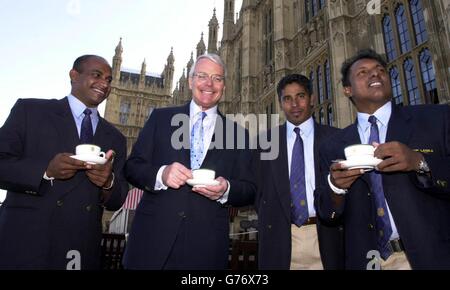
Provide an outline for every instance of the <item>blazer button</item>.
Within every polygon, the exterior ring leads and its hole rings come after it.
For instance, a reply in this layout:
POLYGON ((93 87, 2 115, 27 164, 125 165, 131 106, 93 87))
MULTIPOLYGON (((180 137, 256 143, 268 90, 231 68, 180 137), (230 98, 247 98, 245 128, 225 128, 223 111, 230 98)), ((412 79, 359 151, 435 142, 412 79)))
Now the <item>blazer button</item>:
POLYGON ((371 192, 369 192, 367 194, 369 198, 371 196, 371 192))
POLYGON ((272 229, 272 225, 268 225, 267 227, 268 229, 272 229))
POLYGON ((374 228, 374 225, 372 224, 368 224, 368 228, 371 230, 375 229, 374 228))
POLYGON ((92 205, 88 205, 87 207, 86 205, 86 211, 89 212, 92 210, 92 205))
POLYGON ((63 204, 64 203, 63 200, 59 200, 56 202, 58 207, 61 207, 63 204))
POLYGON ((146 191, 150 191, 151 190, 147 185, 145 188, 146 191))
POLYGON ((178 215, 182 218, 186 218, 185 212, 183 211, 179 212, 178 215))
POLYGON ((266 204, 266 202, 267 201, 263 200, 263 204, 266 204))

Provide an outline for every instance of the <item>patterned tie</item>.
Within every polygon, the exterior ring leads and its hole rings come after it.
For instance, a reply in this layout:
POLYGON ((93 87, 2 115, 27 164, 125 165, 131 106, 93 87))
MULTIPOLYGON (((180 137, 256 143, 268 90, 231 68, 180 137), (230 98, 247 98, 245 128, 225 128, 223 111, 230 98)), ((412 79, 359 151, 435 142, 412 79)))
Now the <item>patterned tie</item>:
POLYGON ((203 143, 204 145, 204 137, 203 120, 208 115, 204 112, 200 112, 196 115, 200 115, 199 116, 192 129, 191 134, 191 148, 190 152, 191 162, 191 168, 192 170, 200 168, 204 154, 203 143))
MULTIPOLYGON (((388 213, 387 206, 383 189, 382 181, 382 177, 380 173, 375 171, 371 171, 370 176, 374 200, 377 211, 376 216, 377 242, 381 256, 385 261, 392 253, 388 245, 390 238, 392 234, 392 229, 388 213)), ((369 144, 372 144, 374 142, 380 143, 379 138, 379 132, 377 124, 377 120, 375 116, 370 116, 368 121, 371 125, 371 128, 369 140, 369 144)))
POLYGON ((304 147, 299 128, 295 128, 294 131, 296 134, 296 139, 293 147, 291 163, 290 185, 292 202, 291 211, 291 218, 293 223, 299 227, 304 224, 308 217, 308 207, 306 195, 305 169, 304 156, 304 147))
POLYGON ((91 118, 92 111, 88 108, 86 108, 83 113, 85 114, 81 124, 80 137, 80 143, 83 144, 91 144, 93 141, 93 130, 91 118))

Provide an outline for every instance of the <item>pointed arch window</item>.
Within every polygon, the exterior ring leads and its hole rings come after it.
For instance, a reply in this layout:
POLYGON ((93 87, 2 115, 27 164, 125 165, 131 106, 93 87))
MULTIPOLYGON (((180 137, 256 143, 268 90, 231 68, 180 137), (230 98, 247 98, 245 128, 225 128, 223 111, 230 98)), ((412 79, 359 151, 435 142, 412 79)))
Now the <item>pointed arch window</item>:
POLYGON ((271 65, 273 61, 274 52, 273 43, 273 16, 272 9, 270 9, 266 12, 264 22, 264 51, 265 65, 271 65))
POLYGON ((413 59, 409 58, 407 59, 406 59, 403 66, 404 66, 404 70, 406 83, 407 87, 409 104, 411 105, 422 104, 421 100, 418 87, 417 78, 415 71, 413 59))
POLYGON ((319 112, 320 124, 326 124, 325 121, 324 109, 322 108, 320 108, 319 112))
POLYGON ((314 94, 314 89, 315 85, 314 87, 315 78, 315 74, 314 70, 311 70, 309 78, 311 83, 311 89, 312 87, 313 91, 309 93, 312 94, 310 95, 314 94))
POLYGON ((383 18, 383 29, 385 48, 387 57, 389 62, 393 60, 397 57, 397 54, 395 49, 394 36, 391 20, 390 16, 386 14, 383 18))
POLYGON ((404 53, 408 52, 412 49, 410 37, 408 27, 407 19, 405 10, 404 5, 399 5, 396 10, 395 14, 396 16, 397 24, 399 35, 399 39, 401 48, 401 52, 404 53))
POLYGON ((436 81, 435 72, 432 61, 432 57, 430 52, 428 48, 426 48, 419 54, 420 66, 422 77, 423 86, 427 97, 427 102, 432 103, 439 103, 437 96, 436 81))
POLYGON ((319 0, 319 9, 320 9, 324 8, 325 4, 325 0, 319 0))
POLYGON ((322 66, 320 64, 317 69, 317 76, 318 78, 317 83, 319 99, 319 104, 322 104, 324 101, 325 100, 323 88, 324 81, 323 80, 322 66))
POLYGON ((131 103, 128 101, 122 101, 121 103, 119 115, 119 120, 121 125, 127 125, 130 111, 131 107, 131 103))
POLYGON ((332 105, 330 104, 329 103, 327 110, 327 123, 329 126, 333 126, 334 122, 333 111, 332 105))
POLYGON ((332 99, 332 90, 331 73, 330 62, 327 60, 325 63, 324 68, 325 66, 325 71, 326 93, 326 99, 332 99))
POLYGON ((410 0, 410 7, 411 13, 414 29, 416 41, 416 44, 419 45, 428 40, 428 39, 425 22, 422 5, 420 0, 410 0))
POLYGON ((393 66, 389 71, 391 80, 392 90, 394 102, 398 105, 403 105, 403 97, 401 87, 400 77, 398 69, 395 65, 394 67, 393 66))
POLYGON ((317 1, 319 0, 311 0, 312 4, 311 8, 312 14, 313 17, 317 15, 318 13, 318 5, 317 1))
POLYGON ((309 9, 311 0, 305 0, 304 2, 305 8, 304 6, 305 14, 305 23, 309 22, 310 18, 310 14, 309 9))

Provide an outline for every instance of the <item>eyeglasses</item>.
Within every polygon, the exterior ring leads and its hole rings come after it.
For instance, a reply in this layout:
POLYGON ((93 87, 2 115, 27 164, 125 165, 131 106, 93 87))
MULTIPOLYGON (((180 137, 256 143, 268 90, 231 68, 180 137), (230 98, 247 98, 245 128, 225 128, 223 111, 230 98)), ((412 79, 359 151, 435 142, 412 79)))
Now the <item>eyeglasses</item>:
POLYGON ((215 74, 211 75, 209 75, 205 73, 194 73, 193 75, 198 78, 198 80, 201 82, 205 82, 209 80, 207 79, 211 79, 214 83, 222 83, 224 80, 225 79, 224 76, 215 74))

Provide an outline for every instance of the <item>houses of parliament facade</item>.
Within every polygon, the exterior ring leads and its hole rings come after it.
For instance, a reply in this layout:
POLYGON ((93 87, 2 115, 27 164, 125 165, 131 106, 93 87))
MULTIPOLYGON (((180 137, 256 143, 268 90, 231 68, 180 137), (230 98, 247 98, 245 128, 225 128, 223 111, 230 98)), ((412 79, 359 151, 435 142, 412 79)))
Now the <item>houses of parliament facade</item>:
MULTIPOLYGON (((313 81, 316 98, 314 117, 318 122, 343 128, 353 122, 355 111, 350 101, 344 96, 340 76, 340 69, 342 62, 364 48, 372 48, 385 56, 388 61, 388 70, 391 77, 394 102, 402 105, 425 104, 450 104, 450 0, 243 0, 239 13, 235 14, 235 0, 224 0, 224 13, 221 29, 215 12, 209 22, 207 47, 202 36, 195 50, 197 56, 209 52, 218 53, 227 65, 226 90, 219 106, 223 114, 276 114, 280 112, 276 89, 277 82, 288 73, 302 73, 313 81), (217 38, 222 28, 222 40, 217 38)), ((173 89, 174 55, 170 51, 165 68, 160 76, 147 75, 145 60, 140 73, 121 70, 123 45, 119 41, 113 61, 113 81, 111 94, 106 105, 105 118, 116 126, 127 138, 129 152, 153 108, 184 104, 191 99, 188 83, 188 73, 194 62, 194 52, 173 89)))

